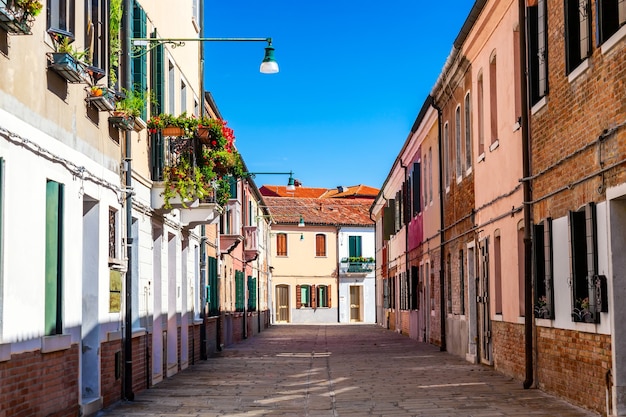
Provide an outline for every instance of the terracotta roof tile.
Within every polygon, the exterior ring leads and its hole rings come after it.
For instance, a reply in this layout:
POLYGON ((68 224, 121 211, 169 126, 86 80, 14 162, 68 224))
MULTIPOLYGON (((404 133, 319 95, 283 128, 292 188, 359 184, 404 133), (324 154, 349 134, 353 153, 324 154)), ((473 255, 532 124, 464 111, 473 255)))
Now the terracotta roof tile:
POLYGON ((329 189, 323 188, 297 186, 294 191, 287 191, 286 186, 280 185, 263 185, 259 190, 264 197, 285 197, 308 198, 332 198, 336 199, 343 198, 348 198, 352 199, 356 198, 375 199, 379 192, 378 189, 364 185, 358 185, 346 187, 340 192, 338 188, 333 188, 329 189))
POLYGON ((369 210, 372 203, 372 199, 361 199, 357 198, 349 199, 307 198, 279 197, 265 197, 264 200, 269 210, 272 217, 277 224, 298 224, 301 215, 306 225, 328 225, 373 226, 374 222, 370 218, 369 210))

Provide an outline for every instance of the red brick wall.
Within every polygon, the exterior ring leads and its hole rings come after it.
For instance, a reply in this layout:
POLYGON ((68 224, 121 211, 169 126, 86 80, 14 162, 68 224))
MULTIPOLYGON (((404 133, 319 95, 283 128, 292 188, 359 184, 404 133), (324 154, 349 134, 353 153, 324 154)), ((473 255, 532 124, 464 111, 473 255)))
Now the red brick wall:
POLYGON ((78 384, 79 370, 79 352, 78 345, 74 344, 67 350, 43 354, 39 351, 23 353, 12 356, 11 360, 0 363, 0 415, 14 417, 46 416, 55 417, 79 416, 79 388, 78 384))
POLYGON ((243 338, 243 313, 235 313, 232 317, 232 326, 233 332, 232 343, 239 343, 243 338))
POLYGON ((601 413, 606 411, 605 401, 606 389, 605 376, 611 365, 611 339, 609 335, 603 335, 560 329, 537 327, 537 364, 536 381, 541 389, 601 413))
POLYGON ((201 325, 193 325, 188 327, 188 344, 189 352, 188 356, 190 365, 194 364, 201 360, 201 355, 200 357, 201 349, 201 340, 200 335, 201 325))
POLYGON ((122 339, 113 341, 102 343, 100 348, 101 362, 101 391, 103 399, 103 406, 106 407, 121 399, 123 364, 124 366, 123 357, 121 363, 116 364, 115 359, 115 355, 118 351, 123 356, 123 348, 122 339), (116 380, 116 366, 120 366, 120 376, 116 380))
POLYGON ((504 374, 515 378, 521 380, 525 379, 525 356, 524 329, 524 325, 507 322, 492 321, 492 332, 493 354, 494 365, 495 369, 504 374))
POLYGON ((147 333, 138 337, 134 337, 132 341, 133 378, 133 392, 136 394, 148 388, 147 374, 149 375, 147 367, 148 359, 146 356, 146 345, 151 338, 147 333))
POLYGON ((400 310, 398 314, 399 314, 400 320, 400 329, 401 333, 408 336, 410 333, 410 311, 408 310, 400 310))

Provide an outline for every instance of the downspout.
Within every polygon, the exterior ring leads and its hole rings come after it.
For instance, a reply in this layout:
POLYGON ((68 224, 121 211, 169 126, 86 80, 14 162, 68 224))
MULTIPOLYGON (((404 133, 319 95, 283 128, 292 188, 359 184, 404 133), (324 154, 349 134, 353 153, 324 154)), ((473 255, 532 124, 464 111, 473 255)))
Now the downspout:
MULTIPOLYGON (((410 204, 407 198, 408 187, 403 194, 404 202, 403 209, 403 213, 402 213, 405 230, 405 283, 409 275, 409 266, 408 262, 409 258, 409 220, 407 214, 406 216, 407 210, 406 204, 410 204)), ((404 180, 403 184, 406 184, 407 176, 407 166, 403 165, 402 157, 400 159, 400 167, 404 169, 404 180)), ((407 295, 408 293, 408 287, 407 289, 407 295)), ((409 323, 410 321, 410 315, 409 317, 409 323)))
POLYGON ((439 164, 438 168, 439 180, 440 226, 440 269, 439 273, 440 295, 440 316, 441 342, 440 351, 446 351, 446 315, 445 279, 445 237, 444 200, 443 177, 443 162, 442 129, 442 109, 438 106, 433 98, 432 106, 437 111, 438 117, 438 150, 439 164))
MULTIPOLYGON (((374 289, 375 299, 374 306, 375 316, 374 323, 378 323, 378 319, 377 312, 378 310, 376 305, 377 285, 376 272, 377 274, 376 262, 375 260, 374 275, 374 289)), ((376 254, 376 245, 377 239, 376 232, 376 222, 372 217, 372 211, 370 208, 369 212, 369 216, 370 220, 374 223, 374 244, 375 256, 376 254)), ((385 199, 384 195, 382 195, 382 198, 385 199)))
MULTIPOLYGON (((125 278, 125 292, 124 355, 125 364, 124 371, 124 398, 129 401, 134 401, 134 394, 132 388, 133 377, 132 372, 132 283, 132 267, 133 263, 132 254, 132 245, 133 241, 132 232, 132 151, 131 147, 132 143, 131 132, 127 130, 125 132, 125 153, 124 162, 126 171, 125 176, 126 202, 126 245, 127 267, 125 278)), ((123 29, 124 36, 123 41, 123 63, 122 67, 124 72, 123 84, 128 91, 132 88, 132 75, 130 69, 131 65, 130 58, 130 51, 132 0, 124 0, 123 29)))
MULTIPOLYGON (((207 334, 206 327, 208 310, 207 312, 208 300, 206 299, 207 277, 207 257, 206 246, 207 242, 206 231, 206 226, 202 223, 201 228, 200 253, 200 294, 201 316, 202 321, 200 331, 200 356, 202 360, 208 360, 207 343, 207 334)), ((199 41, 199 65, 198 69, 199 73, 200 89, 199 93, 200 105, 200 115, 202 118, 205 114, 204 73, 204 62, 203 43, 199 41)), ((199 4, 199 15, 204 17, 204 0, 201 0, 199 4)), ((204 38, 204 24, 200 23, 200 37, 204 38)), ((217 289, 211 289, 214 291, 217 289)))
POLYGON ((524 326, 525 356, 525 372, 526 376, 523 385, 524 389, 529 389, 533 384, 533 297, 531 224, 531 209, 532 193, 530 185, 530 146, 528 102, 526 32, 525 9, 525 0, 518 0, 519 14, 520 48, 520 70, 521 108, 522 112, 521 119, 522 150, 523 168, 523 189, 524 243, 524 305, 525 309, 524 326))
MULTIPOLYGON (((336 247, 336 256, 337 264, 336 262, 337 280, 337 296, 336 300, 337 304, 337 323, 340 323, 340 314, 341 310, 340 299, 340 282, 341 280, 339 270, 340 272, 340 260, 339 253, 340 235, 341 227, 336 225, 336 240, 337 238, 336 247)), ((348 313, 350 313, 350 309, 348 307, 348 313)))

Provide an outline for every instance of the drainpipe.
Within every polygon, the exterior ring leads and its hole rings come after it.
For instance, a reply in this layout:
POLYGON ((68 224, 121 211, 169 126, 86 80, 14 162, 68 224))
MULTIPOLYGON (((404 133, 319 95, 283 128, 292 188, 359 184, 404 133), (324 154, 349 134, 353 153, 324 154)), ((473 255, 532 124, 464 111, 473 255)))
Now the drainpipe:
POLYGON ((523 173, 523 193, 524 203, 523 207, 524 225, 524 303, 525 310, 524 327, 525 355, 525 372, 526 376, 523 385, 524 389, 530 388, 533 384, 533 321, 532 256, 531 225, 531 209, 532 193, 530 185, 530 146, 528 101, 526 41, 525 0, 518 0, 519 14, 520 48, 520 71, 521 107, 522 111, 521 122, 523 173))
MULTIPOLYGON (((201 318, 202 322, 200 330, 200 356, 202 360, 208 360, 207 343, 207 333, 206 329, 208 312, 207 307, 209 300, 206 299, 207 277, 207 256, 206 247, 207 243, 206 230, 206 226, 202 223, 201 228, 200 253, 200 296, 201 318)), ((205 114, 204 73, 204 60, 203 43, 199 41, 199 63, 198 70, 200 92, 198 92, 200 101, 200 115, 202 118, 205 114)), ((204 1, 201 0, 199 4, 199 15, 204 17, 204 1)), ((200 24, 200 37, 204 38, 204 24, 200 24)), ((212 288, 212 291, 217 290, 212 288)))
POLYGON ((445 237, 444 200, 443 177, 443 167, 442 124, 442 110, 435 102, 433 96, 432 106, 437 111, 438 117, 438 148, 439 165, 438 169, 439 179, 440 217, 440 269, 439 273, 440 295, 440 314, 441 320, 440 324, 441 338, 441 342, 440 351, 446 351, 446 315, 445 279, 444 271, 445 263, 445 237))
MULTIPOLYGON (((133 241, 132 232, 132 168, 131 163, 132 159, 131 144, 132 146, 131 132, 127 130, 125 133, 125 153, 124 162, 126 171, 125 176, 126 202, 126 245, 127 267, 125 278, 125 308, 124 325, 125 329, 124 336, 124 358, 125 362, 124 371, 124 398, 129 401, 134 401, 134 394, 132 388, 133 377, 132 372, 132 269, 133 262, 132 257, 132 245, 133 241)), ((131 64, 130 59, 131 17, 132 9, 132 4, 131 0, 124 0, 123 29, 123 52, 122 56, 123 64, 122 66, 124 73, 123 83, 126 89, 132 89, 132 75, 130 69, 131 64)))
MULTIPOLYGON (((403 194, 404 202, 403 209, 404 209, 402 214, 405 228, 405 281, 405 283, 409 275, 409 222, 410 218, 406 215, 407 211, 406 204, 410 204, 407 198, 408 186, 403 194)), ((403 184, 406 184, 407 176, 407 170, 408 166, 403 165, 402 159, 400 157, 400 167, 404 169, 404 180, 403 184)), ((410 314, 409 316, 409 323, 410 321, 410 314)), ((408 287, 407 290, 407 295, 408 293, 408 287)))
MULTIPOLYGON (((377 312, 378 310, 376 305, 377 287, 377 281, 376 277, 377 271, 376 263, 377 265, 376 258, 376 252, 377 254, 376 247, 377 238, 376 233, 376 222, 372 217, 372 211, 370 208, 369 212, 369 216, 370 220, 374 223, 374 246, 375 254, 374 252, 375 257, 374 272, 374 288, 375 300, 374 304, 375 316, 374 323, 378 323, 378 317, 377 312)), ((384 195, 382 195, 382 196, 384 200, 384 195)))

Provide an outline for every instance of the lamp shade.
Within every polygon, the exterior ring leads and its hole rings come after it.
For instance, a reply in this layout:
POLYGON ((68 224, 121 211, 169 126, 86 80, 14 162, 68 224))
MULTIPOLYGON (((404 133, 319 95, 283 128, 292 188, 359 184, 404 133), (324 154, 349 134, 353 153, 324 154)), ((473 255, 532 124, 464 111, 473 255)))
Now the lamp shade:
POLYGON ((299 220, 298 227, 305 227, 305 223, 302 215, 301 215, 299 220))
POLYGON ((265 49, 265 55, 260 67, 260 72, 266 74, 271 74, 279 72, 279 68, 277 63, 274 57, 274 48, 270 43, 265 49))
POLYGON ((288 180, 288 184, 286 188, 287 191, 295 191, 296 187, 295 186, 295 181, 292 175, 291 174, 288 180))

